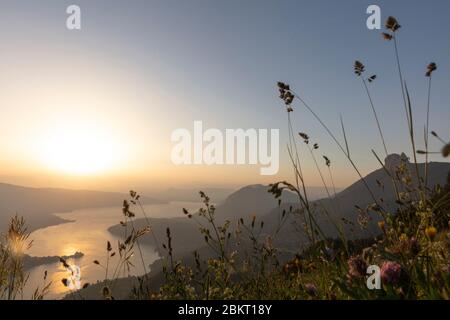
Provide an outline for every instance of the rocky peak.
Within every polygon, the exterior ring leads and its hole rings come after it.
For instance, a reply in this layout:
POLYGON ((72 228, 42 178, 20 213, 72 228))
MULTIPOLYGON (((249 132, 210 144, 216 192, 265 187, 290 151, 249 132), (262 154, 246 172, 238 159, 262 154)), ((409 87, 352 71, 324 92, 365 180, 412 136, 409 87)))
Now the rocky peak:
POLYGON ((385 159, 385 167, 390 170, 395 170, 401 163, 410 164, 409 159, 404 152, 399 155, 400 154, 392 154, 388 155, 385 159))

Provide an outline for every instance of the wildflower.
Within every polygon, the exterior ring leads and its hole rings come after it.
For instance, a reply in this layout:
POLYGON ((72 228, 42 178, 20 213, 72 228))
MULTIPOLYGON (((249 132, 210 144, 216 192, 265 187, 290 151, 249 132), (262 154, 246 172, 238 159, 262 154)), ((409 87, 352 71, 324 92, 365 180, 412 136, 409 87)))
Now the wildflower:
POLYGON ((442 272, 448 275, 450 275, 450 264, 447 265, 443 267, 442 268, 442 272))
POLYGON ((382 33, 382 35, 384 39, 389 41, 392 40, 393 36, 390 34, 386 33, 382 33))
POLYGON ((288 91, 290 90, 290 86, 282 82, 277 82, 277 86, 281 89, 288 91))
POLYGON ((130 206, 128 202, 128 201, 124 200, 123 203, 122 211, 124 215, 125 216, 131 218, 135 216, 135 214, 134 213, 130 211, 130 206))
POLYGON ((265 242, 265 246, 267 249, 268 250, 273 250, 274 246, 273 245, 273 238, 269 235, 268 237, 267 235, 265 242))
POLYGON ((334 292, 330 292, 329 294, 328 292, 328 299, 331 300, 336 300, 337 298, 336 294, 334 292))
MULTIPOLYGON (((290 89, 290 86, 282 82, 277 82, 277 84, 279 91, 280 95, 279 96, 284 102, 286 106, 288 106, 292 104, 294 97, 290 89)), ((288 110, 288 112, 292 112, 292 110, 288 110)))
POLYGON ((335 256, 335 253, 333 249, 328 247, 329 246, 326 246, 324 251, 323 252, 327 258, 330 258, 328 259, 334 260, 335 256))
POLYGON ((124 200, 123 203, 123 209, 122 209, 125 216, 126 216, 129 209, 129 206, 128 201, 124 200))
POLYGON ((379 221, 378 224, 378 226, 384 233, 385 229, 385 221, 381 220, 383 221, 379 221))
POLYGON ((102 293, 104 297, 109 297, 111 293, 109 288, 106 286, 104 288, 103 286, 102 293))
POLYGON ((367 209, 363 209, 358 206, 354 206, 357 208, 358 212, 357 222, 363 229, 367 228, 368 224, 370 220, 370 217, 367 209))
POLYGON ((437 233, 437 229, 435 227, 431 226, 425 229, 425 233, 428 238, 432 241, 435 237, 437 233))
POLYGON ((399 238, 399 239, 401 242, 405 242, 408 241, 408 238, 406 234, 404 233, 402 233, 399 238))
POLYGON ((306 144, 310 143, 309 142, 309 137, 306 133, 300 132, 299 131, 299 136, 303 139, 306 144))
POLYGON ((381 278, 384 284, 395 284, 399 281, 401 274, 402 270, 401 266, 397 262, 391 261, 386 261, 382 264, 381 271, 381 278))
POLYGON ((442 148, 441 152, 443 157, 445 157, 445 158, 449 156, 450 154, 450 142, 448 143, 442 148))
POLYGON ((383 184, 380 180, 376 179, 376 182, 378 186, 384 189, 384 185, 383 184))
POLYGON ((369 83, 373 82, 377 77, 376 75, 373 75, 371 76, 367 79, 369 83))
POLYGON ((391 32, 396 32, 401 26, 396 19, 395 17, 389 16, 385 24, 386 29, 393 31, 391 32))
POLYGON ((287 92, 285 96, 285 99, 284 100, 286 105, 290 105, 292 102, 294 98, 293 94, 291 92, 287 92))
POLYGON ((418 241, 415 237, 411 237, 408 244, 408 248, 411 253, 415 256, 419 254, 420 250, 421 250, 420 245, 418 241))
POLYGON ((433 62, 431 63, 427 66, 426 77, 431 77, 433 70, 434 72, 437 68, 437 67, 436 63, 433 62))
POLYGON ((421 250, 420 245, 416 238, 414 237, 408 238, 408 236, 404 233, 400 235, 399 240, 399 244, 393 248, 393 252, 400 254, 406 253, 411 255, 413 256, 417 256, 421 250))
POLYGON ((356 60, 354 63, 354 71, 356 75, 361 76, 361 74, 365 71, 365 67, 360 61, 356 60))
POLYGON ((67 259, 65 259, 61 257, 59 258, 60 264, 61 262, 64 267, 65 268, 67 269, 71 267, 69 265, 66 260, 67 259))
POLYGON ((182 210, 184 215, 185 214, 188 218, 192 218, 192 214, 190 213, 189 212, 186 208, 183 208, 182 210))
POLYGON ((292 275, 296 273, 302 273, 303 271, 303 266, 302 261, 301 261, 299 256, 296 256, 295 258, 285 264, 283 268, 286 275, 292 275))
POLYGON ((331 163, 330 159, 326 156, 324 155, 323 157, 325 161, 326 165, 326 166, 330 167, 331 163))
POLYGON ((309 283, 305 284, 305 291, 311 296, 316 296, 317 294, 317 287, 312 283, 309 283))
POLYGON ((354 257, 350 257, 350 258, 347 262, 349 270, 348 271, 348 277, 351 278, 361 278, 365 276, 367 268, 367 265, 365 261, 359 256, 352 256, 354 257))

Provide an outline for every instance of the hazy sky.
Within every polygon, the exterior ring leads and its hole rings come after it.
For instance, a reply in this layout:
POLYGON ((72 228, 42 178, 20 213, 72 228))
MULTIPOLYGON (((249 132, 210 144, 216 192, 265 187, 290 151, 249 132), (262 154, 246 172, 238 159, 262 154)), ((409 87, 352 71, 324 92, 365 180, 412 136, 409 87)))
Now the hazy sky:
MULTIPOLYGON (((322 116, 324 121, 340 136, 339 115, 343 116, 352 153, 364 174, 378 167, 370 151, 373 147, 382 155, 382 149, 362 85, 353 73, 352 66, 354 59, 364 61, 368 72, 379 75, 371 89, 390 152, 411 152, 407 140, 403 109, 392 44, 382 40, 379 31, 366 29, 367 5, 379 4, 383 23, 390 14, 396 16, 402 26, 398 38, 403 70, 412 96, 420 147, 422 142, 426 97, 427 80, 424 75, 426 65, 434 60, 439 66, 433 78, 431 128, 447 139, 450 135, 448 120, 450 116, 450 44, 448 40, 450 4, 448 0, 436 1, 215 1, 209 0, 165 1, 0 0, 0 181, 39 186, 59 186, 124 190, 137 187, 162 188, 167 186, 206 185, 222 186, 269 182, 290 177, 284 146, 286 142, 286 115, 278 98, 275 83, 280 80, 287 82, 322 116), (202 120, 205 127, 226 128, 279 128, 281 132, 282 166, 279 177, 261 177, 258 166, 175 166, 170 162, 171 131, 182 127, 192 129, 194 120, 202 120), (72 4, 80 5, 82 12, 82 30, 70 32, 66 27, 66 7, 72 4), (87 160, 95 171, 84 175, 69 173, 66 167, 87 160), (99 163, 86 158, 85 153, 97 158, 99 163), (79 153, 74 161, 73 152, 79 153)), ((298 107, 293 116, 297 131, 307 132, 320 146, 320 154, 327 154, 332 160, 336 183, 344 187, 358 178, 328 137, 309 114, 298 107)), ((306 179, 309 185, 321 185, 310 158, 305 154, 306 179)), ((432 149, 439 150, 440 144, 431 138, 432 149)))

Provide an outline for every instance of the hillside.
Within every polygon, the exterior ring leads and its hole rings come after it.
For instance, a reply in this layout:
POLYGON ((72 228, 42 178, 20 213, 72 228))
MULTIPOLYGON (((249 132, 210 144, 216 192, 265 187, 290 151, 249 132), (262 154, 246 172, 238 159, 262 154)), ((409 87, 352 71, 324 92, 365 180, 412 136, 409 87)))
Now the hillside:
MULTIPOLYGON (((330 216, 338 223, 344 228, 346 236, 350 239, 355 239, 369 237, 377 235, 379 231, 377 224, 380 218, 378 214, 368 213, 369 220, 367 228, 363 229, 359 226, 358 221, 359 211, 356 206, 362 209, 375 202, 361 179, 337 194, 336 198, 332 199, 321 199, 312 203, 317 221, 327 237, 338 237, 338 233, 336 229, 329 220, 330 216), (324 213, 325 209, 328 213, 329 217, 324 213)), ((379 169, 370 173, 364 178, 373 195, 378 202, 387 212, 394 213, 397 207, 393 185, 391 178, 387 174, 385 169, 379 169)), ((450 172, 450 163, 438 162, 431 162, 428 166, 429 177, 428 180, 428 188, 432 189, 437 185, 445 186, 450 172)), ((293 216, 285 225, 283 232, 283 237, 280 237, 278 245, 285 245, 289 247, 295 243, 300 239, 306 239, 300 235, 302 227, 299 224, 303 221, 293 216)), ((280 211, 284 210, 288 211, 290 206, 297 208, 299 202, 284 202, 281 207, 272 210, 262 218, 269 226, 276 226, 280 211)), ((385 165, 392 173, 394 167, 398 165, 399 155, 391 155, 386 160, 385 165)), ((412 177, 412 186, 417 186, 417 180, 415 172, 415 165, 409 162, 406 158, 406 167, 412 177)), ((425 168, 423 163, 418 164, 419 175, 423 176, 425 168)), ((399 187, 400 191, 404 191, 404 188, 399 187)), ((268 232, 274 231, 269 229, 268 232)))

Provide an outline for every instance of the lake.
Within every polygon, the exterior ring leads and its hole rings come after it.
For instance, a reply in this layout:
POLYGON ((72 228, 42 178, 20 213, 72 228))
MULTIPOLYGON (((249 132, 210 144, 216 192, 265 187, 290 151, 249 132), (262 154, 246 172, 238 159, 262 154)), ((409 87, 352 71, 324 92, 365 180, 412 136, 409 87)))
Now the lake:
MULTIPOLYGON (((117 252, 117 241, 122 239, 115 236, 108 232, 108 228, 119 223, 123 218, 121 207, 109 207, 107 208, 83 209, 65 213, 56 213, 56 215, 71 222, 39 229, 33 232, 29 238, 34 241, 31 248, 27 253, 31 256, 67 256, 72 255, 76 252, 82 252, 84 256, 77 259, 70 259, 68 262, 79 267, 81 271, 81 279, 82 285, 87 282, 92 283, 105 279, 105 268, 93 263, 94 259, 105 265, 107 254, 107 241, 111 242, 113 250, 117 252)), ((24 299, 30 299, 36 287, 44 285, 44 271, 48 273, 46 283, 51 282, 50 293, 44 298, 49 299, 56 299, 61 298, 71 291, 62 284, 61 280, 69 276, 67 270, 59 263, 52 263, 38 266, 28 270, 29 278, 24 293, 24 299)), ((145 210, 148 217, 160 218, 183 217, 182 208, 194 211, 202 206, 198 202, 171 202, 166 204, 145 205, 145 210)), ((154 246, 140 244, 141 250, 144 258, 146 271, 149 272, 149 265, 159 258, 154 246)), ((132 261, 135 267, 130 270, 130 275, 144 275, 144 266, 136 246, 132 261)), ((110 278, 118 260, 117 255, 109 260, 110 270, 108 274, 110 278)), ((126 270, 122 270, 119 276, 126 276, 126 270)), ((135 209, 137 218, 141 218, 139 211, 135 209)), ((144 236, 152 236, 148 234, 144 236)))

